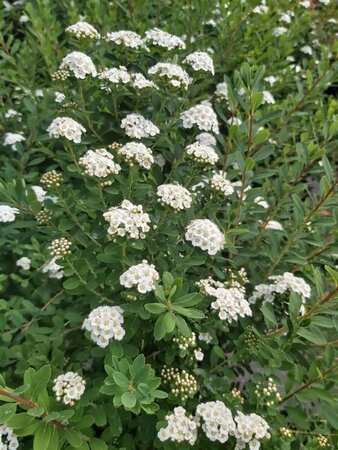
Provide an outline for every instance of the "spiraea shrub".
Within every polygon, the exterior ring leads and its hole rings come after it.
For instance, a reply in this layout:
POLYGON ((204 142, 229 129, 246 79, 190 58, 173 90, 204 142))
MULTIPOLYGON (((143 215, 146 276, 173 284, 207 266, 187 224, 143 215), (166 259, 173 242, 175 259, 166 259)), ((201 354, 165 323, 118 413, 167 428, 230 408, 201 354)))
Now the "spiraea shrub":
MULTIPOLYGON (((0 188, 1 243, 4 248, 0 279, 2 292, 1 307, 0 448, 34 450, 221 449, 335 449, 338 443, 337 354, 337 189, 333 154, 338 142, 338 109, 327 92, 337 78, 337 47, 328 38, 330 31, 316 28, 330 13, 324 0, 315 9, 305 0, 293 8, 289 2, 244 4, 235 0, 211 11, 203 24, 205 35, 179 36, 154 26, 138 33, 129 29, 106 32, 82 20, 65 28, 69 49, 56 65, 48 89, 56 92, 52 118, 47 108, 28 143, 20 126, 8 129, 5 138, 4 173, 0 188), (219 43, 225 27, 239 20, 243 20, 242 38, 246 45, 246 60, 230 71, 223 66, 224 58, 219 43), (315 24, 316 42, 308 46, 296 29, 297 22, 305 31, 315 24), (257 50, 259 29, 262 49, 257 50)), ((198 2, 182 9, 185 18, 200 12, 198 2)), ((174 1, 172 11, 179 11, 174 1)))

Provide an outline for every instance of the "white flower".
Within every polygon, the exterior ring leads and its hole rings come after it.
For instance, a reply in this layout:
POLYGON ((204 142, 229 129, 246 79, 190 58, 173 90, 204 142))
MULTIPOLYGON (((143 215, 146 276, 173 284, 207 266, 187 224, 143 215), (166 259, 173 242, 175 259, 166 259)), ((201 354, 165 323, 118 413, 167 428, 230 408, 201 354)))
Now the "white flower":
POLYGON ((7 118, 12 118, 16 117, 20 122, 21 120, 22 114, 14 109, 10 108, 4 113, 4 117, 7 118))
POLYGON ((81 141, 82 133, 86 132, 85 128, 77 122, 71 118, 67 117, 56 117, 52 122, 47 129, 48 132, 51 138, 53 137, 55 138, 64 137, 69 140, 73 141, 75 143, 80 143, 81 141))
POLYGON ((210 72, 213 76, 214 74, 214 67, 212 58, 205 52, 197 51, 188 55, 183 61, 183 63, 185 63, 190 66, 191 66, 194 71, 199 71, 210 72))
POLYGON ((236 448, 244 448, 247 443, 249 446, 250 450, 254 450, 259 449, 260 444, 258 440, 265 438, 270 439, 269 427, 268 423, 260 416, 254 413, 246 415, 238 410, 237 415, 233 418, 237 424, 235 432, 235 436, 237 439, 237 444, 236 448))
POLYGON ((264 14, 268 12, 268 7, 264 4, 262 4, 257 6, 253 9, 253 13, 258 14, 264 14))
POLYGON ((217 191, 222 193, 225 196, 230 196, 234 191, 234 187, 233 187, 231 182, 226 178, 226 173, 214 173, 210 181, 211 188, 217 191))
POLYGON ((266 81, 272 86, 277 82, 279 78, 271 75, 272 76, 265 77, 264 80, 266 81))
POLYGON ((301 46, 300 51, 303 53, 311 56, 313 53, 313 49, 308 45, 302 47, 301 46))
POLYGON ((150 120, 145 119, 142 115, 133 113, 134 114, 128 114, 121 122, 121 128, 124 129, 127 136, 138 139, 150 137, 157 135, 160 131, 158 127, 153 124, 150 120))
POLYGON ((191 241, 194 247, 198 247, 202 249, 207 251, 209 255, 214 255, 223 249, 225 244, 225 239, 223 234, 214 223, 207 219, 196 219, 191 221, 188 225, 186 229, 185 238, 187 241, 191 241))
POLYGON ((190 208, 192 201, 192 197, 190 193, 187 189, 182 186, 178 184, 168 184, 170 183, 158 186, 157 191, 157 195, 161 204, 167 205, 173 208, 178 211, 190 208))
POLYGON ((206 343, 206 344, 210 344, 212 341, 212 336, 207 332, 203 333, 199 333, 198 337, 199 339, 200 340, 206 343))
POLYGON ((269 220, 266 225, 265 227, 266 229, 270 229, 279 231, 283 231, 283 226, 278 222, 273 220, 269 220))
POLYGON ((123 157, 126 161, 128 163, 132 165, 133 162, 137 162, 140 166, 146 169, 150 169, 152 164, 154 163, 154 158, 152 152, 152 150, 141 143, 135 142, 130 142, 116 149, 117 153, 123 157))
POLYGON ((230 409, 226 407, 224 403, 220 401, 209 401, 211 402, 200 403, 196 409, 196 415, 203 420, 202 428, 209 440, 213 442, 217 441, 224 443, 228 441, 229 437, 235 434, 236 426, 230 409))
POLYGON ((267 203, 263 197, 259 196, 258 196, 254 199, 254 203, 255 203, 260 206, 266 209, 269 208, 269 204, 267 203))
POLYGON ((138 292, 142 293, 146 293, 155 290, 155 282, 159 279, 159 275, 155 268, 154 264, 150 264, 145 260, 143 260, 142 263, 132 266, 120 276, 120 284, 128 288, 130 288, 136 284, 138 292))
POLYGON ((288 11, 284 13, 280 16, 280 20, 286 23, 290 24, 292 22, 292 18, 294 14, 293 13, 292 11, 288 11))
POLYGON ((12 428, 10 428, 5 425, 0 425, 0 450, 14 450, 18 449, 19 445, 19 443, 17 437, 14 433, 12 428))
POLYGON ((99 39, 100 35, 96 29, 90 24, 89 23, 80 21, 66 28, 66 32, 70 33, 71 34, 78 39, 85 38, 95 39, 99 39))
POLYGON ((111 32, 107 33, 106 38, 105 38, 107 42, 112 42, 116 44, 117 45, 123 45, 123 46, 135 49, 139 49, 140 48, 145 47, 144 41, 140 35, 132 31, 126 30, 119 30, 121 31, 111 32))
POLYGON ((42 203, 45 201, 47 193, 41 186, 32 186, 31 188, 34 192, 38 201, 41 203, 42 203))
POLYGON ((188 145, 185 149, 187 153, 192 159, 198 163, 205 164, 210 164, 214 165, 217 162, 219 158, 215 150, 211 146, 199 143, 200 142, 195 142, 195 143, 188 145))
POLYGON ((42 89, 36 89, 34 95, 37 97, 44 97, 44 93, 42 89))
POLYGON ((210 133, 205 132, 201 132, 203 133, 198 134, 195 139, 199 143, 206 146, 212 147, 216 146, 217 142, 216 138, 210 133))
POLYGON ((114 68, 106 69, 99 73, 98 77, 99 79, 108 80, 113 83, 116 84, 123 83, 121 84, 126 84, 130 83, 131 79, 131 77, 127 70, 128 69, 124 66, 119 66, 119 68, 114 68))
POLYGON ((49 278, 55 279, 59 279, 63 278, 64 274, 63 271, 63 267, 56 263, 56 257, 53 257, 50 261, 43 266, 42 271, 43 273, 47 273, 49 274, 49 278))
POLYGON ((226 82, 222 82, 217 84, 216 87, 215 95, 217 98, 227 100, 228 98, 228 87, 226 82))
POLYGON ((273 28, 272 32, 274 36, 278 37, 284 34, 288 31, 287 28, 283 27, 275 27, 277 28, 273 28))
POLYGON ((160 429, 157 435, 159 439, 163 442, 169 440, 173 442, 181 443, 187 441, 190 445, 194 445, 196 441, 197 437, 197 431, 198 421, 197 421, 186 416, 186 410, 182 407, 176 407, 171 415, 166 416, 167 423, 166 427, 160 429))
POLYGON ((300 5, 306 8, 310 8, 311 6, 311 1, 309 0, 302 0, 300 3, 300 5))
POLYGON ((91 58, 82 52, 74 51, 64 57, 60 66, 60 69, 66 69, 72 72, 76 78, 81 79, 85 79, 86 75, 90 74, 95 78, 97 74, 96 69, 93 63, 91 58))
POLYGON ((234 125, 236 126, 240 126, 242 124, 242 120, 240 118, 236 117, 232 116, 234 117, 231 117, 231 118, 227 120, 227 124, 230 126, 234 125))
POLYGON ((20 142, 25 141, 25 137, 22 134, 18 133, 13 133, 9 132, 4 135, 4 141, 3 145, 6 146, 11 145, 13 150, 17 150, 16 147, 16 143, 20 142))
POLYGON ((79 165, 83 167, 86 174, 92 177, 95 176, 100 178, 104 178, 110 175, 120 173, 121 167, 114 160, 114 156, 105 149, 98 149, 94 151, 89 149, 85 155, 79 159, 79 165))
POLYGON ((175 87, 183 87, 187 89, 190 83, 190 79, 188 74, 183 68, 176 64, 168 63, 158 63, 151 67, 148 71, 148 75, 156 75, 159 77, 163 77, 169 80, 168 83, 175 87))
POLYGON ((83 394, 85 390, 85 380, 81 376, 74 372, 70 372, 63 374, 54 379, 54 384, 52 389, 55 393, 57 401, 63 401, 63 403, 67 405, 73 406, 75 401, 80 399, 83 394))
POLYGON ((15 221, 15 215, 18 214, 19 214, 19 210, 16 208, 6 205, 0 205, 0 222, 11 222, 15 221))
POLYGON ((330 4, 330 0, 319 0, 319 2, 326 6, 330 4))
POLYGON ((143 209, 141 205, 135 205, 124 199, 120 207, 113 207, 103 214, 104 219, 109 222, 108 234, 112 235, 116 235, 124 237, 126 236, 133 239, 144 239, 146 234, 150 229, 149 225, 150 221, 150 218, 148 214, 143 212, 143 209))
POLYGON ((134 89, 138 89, 143 90, 141 89, 149 88, 158 89, 157 85, 152 81, 147 79, 143 74, 139 73, 131 73, 131 85, 134 89))
POLYGON ((28 257, 22 257, 16 261, 16 265, 24 270, 28 270, 30 269, 31 261, 28 257))
POLYGON ((146 31, 144 40, 145 42, 153 45, 158 46, 171 50, 176 48, 181 49, 185 49, 185 45, 184 41, 177 36, 168 33, 157 28, 155 28, 150 30, 146 31))
POLYGON ((204 357, 204 353, 199 349, 200 350, 194 350, 194 355, 196 360, 199 361, 203 361, 204 357))
POLYGON ((55 102, 58 103, 63 103, 66 98, 66 97, 63 93, 56 91, 55 94, 55 102))
POLYGON ((275 100, 271 93, 268 91, 263 91, 263 104, 274 104, 275 102, 275 100))
POLYGON ((183 128, 189 129, 196 125, 202 131, 212 131, 217 134, 219 133, 219 127, 217 118, 216 114, 213 109, 209 104, 202 104, 202 103, 192 107, 186 111, 183 112, 180 117, 183 123, 183 128))
POLYGON ((101 306, 91 311, 88 317, 83 322, 82 328, 90 332, 91 333, 90 337, 97 345, 103 348, 108 347, 110 339, 120 340, 124 337, 125 331, 122 326, 124 321, 123 314, 123 310, 118 306, 101 306))

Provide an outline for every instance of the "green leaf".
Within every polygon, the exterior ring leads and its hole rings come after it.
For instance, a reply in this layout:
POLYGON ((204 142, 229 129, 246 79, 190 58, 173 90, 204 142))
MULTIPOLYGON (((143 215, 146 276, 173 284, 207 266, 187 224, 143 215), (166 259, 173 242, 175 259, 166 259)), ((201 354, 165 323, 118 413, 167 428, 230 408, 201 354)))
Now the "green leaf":
POLYGON ((44 408, 40 407, 35 407, 37 408, 32 408, 27 411, 27 414, 34 417, 38 417, 42 415, 44 412, 44 408))
POLYGON ((130 383, 130 382, 126 376, 120 372, 116 372, 113 374, 113 378, 116 384, 120 387, 127 389, 130 383))
POLYGON ((66 289, 74 289, 80 286, 81 285, 81 281, 77 278, 70 278, 63 282, 63 287, 66 289))
POLYGON ((253 146, 257 146, 261 144, 266 141, 269 137, 269 130, 267 129, 265 129, 260 131, 254 136, 253 141, 253 146))
POLYGON ((107 450, 108 448, 107 444, 103 441, 99 439, 95 438, 94 438, 90 440, 89 445, 91 450, 107 450))
POLYGON ((9 403, 0 406, 0 423, 2 424, 6 422, 12 417, 14 416, 16 411, 17 405, 14 403, 9 403))
POLYGON ((133 408, 136 404, 136 397, 134 393, 129 392, 125 392, 121 397, 121 400, 123 404, 126 408, 133 408))
POLYGON ((164 316, 166 315, 162 314, 157 320, 154 327, 154 334, 155 340, 160 340, 165 336, 166 332, 166 326, 164 316))
POLYGON ((253 111, 257 110, 262 103, 264 97, 262 92, 256 92, 252 94, 251 101, 251 105, 252 111, 253 111))
POLYGON ((192 293, 185 295, 174 301, 174 305, 177 305, 187 307, 193 306, 197 304, 203 300, 203 296, 201 294, 197 293, 192 293))
POLYGON ((275 315, 272 304, 267 303, 263 305, 262 305, 260 309, 263 314, 265 322, 268 327, 273 327, 277 325, 277 321, 275 315))
POLYGON ((203 312, 196 309, 190 308, 190 309, 179 306, 175 304, 172 305, 173 310, 180 314, 189 318, 196 319, 203 319, 205 316, 203 312))
POLYGON ((20 414, 16 414, 6 421, 6 423, 10 428, 15 429, 13 430, 23 428, 38 422, 34 417, 30 417, 28 414, 24 413, 18 413, 20 414))
POLYGON ((311 328, 301 328, 297 331, 297 335, 298 335, 304 338, 309 341, 319 345, 326 344, 326 341, 327 342, 325 337, 320 330, 320 329, 314 326, 309 327, 311 328))
POLYGON ((190 337, 191 335, 191 331, 186 321, 181 316, 175 315, 174 318, 176 325, 181 334, 186 337, 190 337))
POLYGON ((64 435, 66 439, 69 444, 76 448, 79 448, 81 445, 83 440, 80 432, 76 430, 71 428, 67 428, 64 432, 64 435))
POLYGON ((167 309, 166 305, 165 305, 161 303, 149 303, 144 306, 146 310, 153 314, 162 314, 167 309))
POLYGON ((33 450, 51 449, 50 448, 50 444, 52 437, 54 426, 49 423, 45 422, 41 423, 36 431, 34 438, 33 445, 33 450))

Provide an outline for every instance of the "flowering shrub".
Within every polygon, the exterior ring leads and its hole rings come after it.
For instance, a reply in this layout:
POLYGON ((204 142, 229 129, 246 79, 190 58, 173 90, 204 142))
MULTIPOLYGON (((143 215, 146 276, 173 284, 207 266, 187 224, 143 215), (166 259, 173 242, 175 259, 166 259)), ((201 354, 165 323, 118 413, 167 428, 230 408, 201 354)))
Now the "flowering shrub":
MULTIPOLYGON (((332 40, 337 26, 329 0, 299 3, 232 0, 226 3, 210 2, 210 9, 201 2, 170 2, 161 9, 147 8, 135 1, 107 7, 84 1, 82 21, 76 22, 79 12, 70 4, 64 32, 52 27, 52 13, 63 9, 46 9, 43 2, 28 2, 25 10, 30 38, 35 35, 51 77, 43 88, 48 92, 38 107, 39 93, 25 97, 11 91, 11 109, 4 105, 3 176, 0 185, 1 274, 0 429, 0 448, 35 450, 112 450, 213 448, 279 450, 337 448, 337 302, 338 298, 337 241, 337 185, 333 154, 338 142, 338 107, 330 92, 337 78, 337 47, 332 40), (51 34, 63 44, 52 57, 52 42, 37 18, 51 21, 51 34)), ((16 51, 8 42, 3 53, 9 66, 16 51)), ((16 71, 20 80, 22 75, 20 61, 16 71)), ((14 14, 9 3, 6 14, 14 14)))

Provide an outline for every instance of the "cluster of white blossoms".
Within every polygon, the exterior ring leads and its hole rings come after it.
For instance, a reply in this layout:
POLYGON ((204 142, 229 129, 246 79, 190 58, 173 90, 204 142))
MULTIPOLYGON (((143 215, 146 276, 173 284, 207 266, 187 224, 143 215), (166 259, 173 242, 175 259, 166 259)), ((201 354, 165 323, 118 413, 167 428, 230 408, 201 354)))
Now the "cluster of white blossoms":
POLYGON ((177 64, 167 63, 158 63, 151 67, 148 71, 148 75, 156 75, 161 78, 162 77, 168 79, 170 84, 175 87, 183 87, 187 89, 190 83, 190 79, 188 74, 182 67, 177 64))
POLYGON ((210 186, 215 190, 221 193, 225 196, 229 196, 234 192, 234 188, 232 185, 231 181, 226 178, 226 173, 214 173, 211 179, 210 180, 210 186))
POLYGON ((211 131, 218 135, 219 131, 219 127, 218 123, 217 116, 209 102, 205 102, 192 107, 180 115, 180 119, 182 120, 183 124, 183 128, 189 129, 196 125, 202 131, 211 131))
POLYGON ((249 300, 252 304, 253 303, 262 298, 264 303, 271 303, 274 301, 276 294, 283 294, 289 291, 291 291, 301 296, 303 304, 301 309, 301 313, 305 312, 304 311, 304 304, 306 300, 310 298, 311 294, 311 288, 302 278, 298 277, 291 273, 285 272, 284 274, 275 276, 271 276, 267 278, 273 282, 270 284, 261 284, 256 286, 249 300))
POLYGON ((272 94, 268 91, 263 91, 263 104, 275 104, 275 100, 272 94))
POLYGON ((47 196, 47 192, 40 186, 32 186, 31 188, 34 192, 37 200, 41 203, 43 203, 46 199, 47 198, 52 198, 47 196))
POLYGON ((57 401, 63 401, 64 404, 72 406, 75 404, 75 401, 79 400, 83 394, 85 390, 85 386, 86 382, 81 376, 74 372, 70 371, 60 375, 54 379, 54 383, 53 390, 55 393, 57 401))
POLYGON ((169 440, 173 442, 181 443, 185 441, 192 445, 196 443, 197 435, 198 421, 191 416, 186 416, 186 410, 180 406, 173 409, 173 413, 169 415, 165 418, 168 423, 166 427, 160 429, 157 435, 160 441, 165 441, 169 440))
POLYGON ((156 135, 160 132, 159 128, 153 124, 150 120, 145 119, 142 115, 134 113, 127 115, 121 122, 121 128, 125 130, 125 132, 128 137, 138 139, 152 137, 156 135))
POLYGON ((43 273, 47 273, 49 276, 49 278, 56 279, 60 279, 64 277, 63 267, 56 263, 56 257, 53 257, 49 262, 44 265, 41 269, 43 273))
POLYGON ((31 262, 30 258, 26 257, 22 257, 16 261, 16 266, 20 267, 24 270, 29 270, 30 268, 31 262))
POLYGON ((234 435, 236 429, 236 425, 233 419, 232 414, 230 409, 226 407, 224 403, 220 401, 209 401, 211 402, 202 403, 197 406, 196 414, 203 419, 202 429, 205 433, 209 440, 213 442, 218 441, 222 443, 227 442, 230 436, 234 435))
POLYGON ((61 63, 59 68, 62 70, 68 70, 74 74, 77 79, 85 79, 86 75, 90 74, 94 77, 96 77, 97 73, 95 66, 91 58, 82 52, 74 51, 64 57, 61 63))
POLYGON ((225 239, 223 233, 219 229, 214 223, 207 219, 196 219, 191 221, 188 225, 186 229, 185 238, 187 241, 191 241, 194 247, 198 247, 202 249, 207 251, 209 255, 214 255, 223 249, 225 244, 225 239))
POLYGON ((254 413, 249 414, 245 415, 245 414, 237 410, 237 416, 234 417, 234 419, 237 424, 235 435, 237 442, 235 450, 240 450, 245 448, 248 443, 250 450, 258 450, 260 447, 260 440, 265 438, 269 439, 271 436, 269 432, 269 426, 267 422, 260 416, 254 413))
POLYGON ((123 314, 123 310, 118 306, 100 306, 90 312, 89 316, 83 322, 82 328, 90 332, 90 338, 100 347, 104 348, 108 346, 111 339, 122 340, 125 334, 125 331, 122 326, 124 321, 123 314))
POLYGON ((214 67, 212 58, 208 55, 208 53, 200 51, 196 51, 188 55, 183 61, 183 63, 185 63, 191 67, 194 71, 198 71, 211 72, 213 76, 214 74, 214 67))
POLYGON ((275 404, 277 404, 281 401, 282 397, 278 391, 277 387, 272 378, 268 378, 268 382, 266 383, 258 382, 256 385, 255 390, 254 392, 258 399, 260 399, 266 406, 270 407, 275 404))
POLYGON ((216 138, 210 133, 206 132, 202 132, 197 135, 195 139, 196 139, 197 142, 203 145, 209 146, 213 147, 216 146, 217 142, 216 138))
POLYGON ((183 40, 177 36, 171 34, 157 28, 156 28, 146 31, 144 40, 146 44, 150 44, 155 46, 159 46, 171 50, 176 48, 179 49, 185 49, 186 46, 183 40))
POLYGON ((206 278, 208 279, 203 279, 198 282, 197 285, 203 293, 216 299, 215 301, 211 303, 211 308, 218 311, 219 319, 227 321, 231 323, 238 320, 239 317, 252 316, 252 312, 249 303, 245 297, 245 291, 244 287, 239 285, 235 287, 228 287, 227 282, 224 283, 216 281, 211 277, 206 278))
POLYGON ((155 290, 155 283, 159 278, 159 274, 155 268, 154 264, 150 264, 145 260, 143 260, 142 263, 138 264, 132 266, 119 277, 120 284, 128 288, 136 286, 139 293, 146 293, 155 290))
POLYGON ((69 33, 78 39, 84 38, 95 39, 100 39, 100 35, 98 32, 92 25, 88 23, 83 21, 80 21, 68 27, 67 27, 65 31, 69 33))
POLYGON ((50 137, 53 138, 65 137, 67 139, 76 143, 80 143, 81 141, 82 133, 86 133, 86 129, 80 124, 73 119, 68 117, 56 117, 52 122, 47 129, 50 137))
POLYGON ((154 163, 154 159, 152 151, 149 147, 146 147, 143 143, 131 142, 121 146, 116 146, 116 150, 118 154, 124 158, 127 163, 131 165, 135 162, 145 169, 150 169, 153 163, 154 163))
POLYGON ((129 48, 138 49, 146 46, 141 36, 135 32, 127 30, 119 30, 121 31, 111 32, 107 33, 105 40, 108 42, 112 42, 117 45, 122 45, 129 48))
POLYGON ((288 31, 287 28, 283 27, 276 27, 274 28, 273 28, 272 32, 275 37, 278 37, 284 34, 288 31))
POLYGON ((254 203, 266 209, 270 208, 269 207, 269 205, 265 199, 261 196, 258 196, 254 198, 254 203))
POLYGON ((121 84, 128 85, 134 88, 139 90, 147 88, 151 88, 158 89, 155 83, 147 79, 143 74, 139 73, 129 73, 125 66, 119 66, 119 68, 112 68, 103 70, 98 76, 98 78, 103 80, 107 80, 112 83, 117 84, 121 84))
POLYGON ((4 117, 7 118, 17 118, 18 121, 21 121, 22 115, 22 114, 16 110, 12 108, 10 108, 4 113, 4 117))
POLYGON ((164 184, 157 187, 157 196, 159 197, 159 201, 162 205, 166 205, 172 207, 176 212, 186 209, 190 208, 192 201, 192 197, 189 191, 184 187, 178 184, 164 184))
POLYGON ((12 207, 8 205, 0 205, 0 222, 11 222, 15 221, 16 216, 14 215, 19 214, 20 211, 16 208, 12 207))
POLYGON ((266 229, 270 229, 278 231, 282 231, 284 230, 282 225, 277 221, 271 220, 270 220, 266 223, 265 227, 266 229))
POLYGON ((128 238, 137 239, 144 239, 147 233, 150 229, 149 222, 150 224, 150 218, 148 214, 143 212, 143 208, 142 205, 135 205, 128 200, 123 200, 120 207, 113 207, 103 214, 104 219, 109 222, 108 234, 113 235, 117 235, 123 237, 127 236, 128 238))
POLYGON ((0 425, 0 450, 16 450, 19 446, 19 442, 16 435, 14 434, 13 429, 10 428, 5 425, 0 425))
POLYGON ((210 164, 214 165, 219 159, 217 154, 213 147, 199 142, 195 142, 192 144, 188 145, 185 149, 187 153, 195 162, 203 164, 210 164))
POLYGON ((200 332, 198 336, 198 339, 201 341, 207 343, 205 344, 209 344, 211 343, 213 338, 212 337, 209 332, 200 332))
POLYGON ((17 143, 25 141, 25 137, 21 134, 19 133, 15 133, 7 132, 9 133, 5 133, 4 138, 3 145, 6 146, 11 146, 12 148, 12 150, 17 150, 16 145, 17 143))
POLYGON ((226 82, 221 82, 216 85, 215 95, 218 99, 223 100, 227 100, 228 98, 228 87, 226 82))
POLYGON ((91 177, 95 176, 100 178, 104 178, 108 176, 114 174, 118 174, 121 170, 121 166, 114 161, 114 156, 105 149, 99 149, 95 150, 91 150, 87 151, 85 155, 79 159, 79 165, 84 168, 84 173, 91 177))

